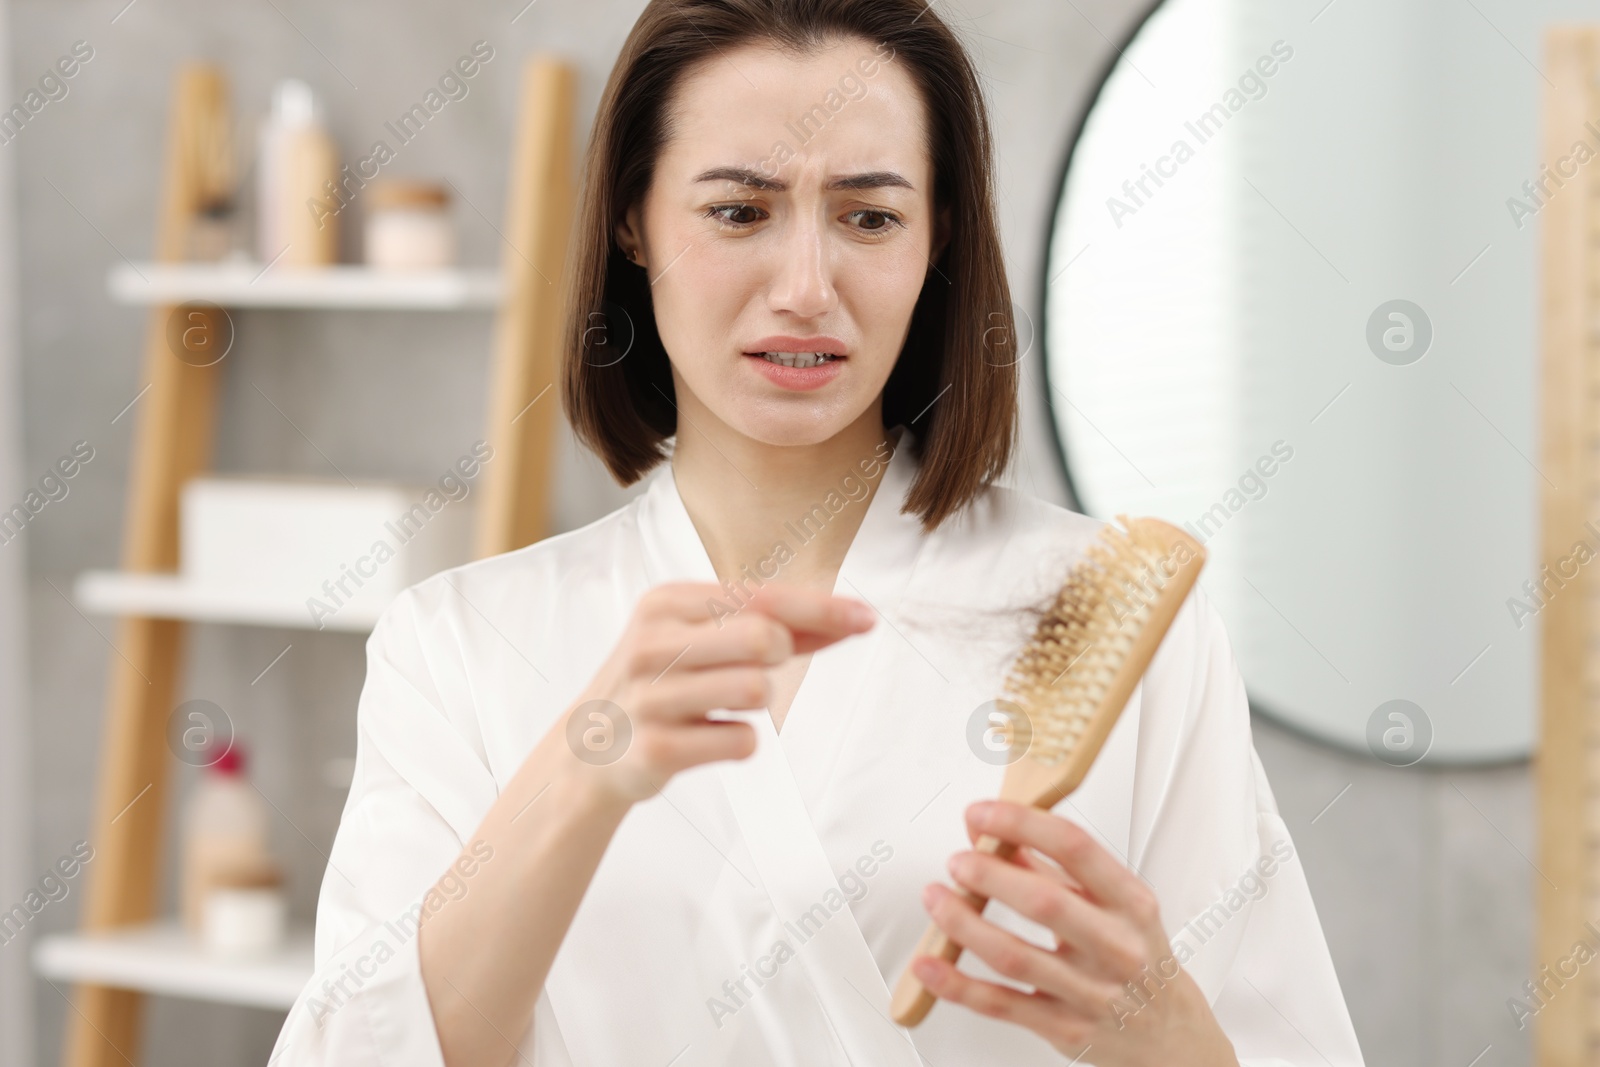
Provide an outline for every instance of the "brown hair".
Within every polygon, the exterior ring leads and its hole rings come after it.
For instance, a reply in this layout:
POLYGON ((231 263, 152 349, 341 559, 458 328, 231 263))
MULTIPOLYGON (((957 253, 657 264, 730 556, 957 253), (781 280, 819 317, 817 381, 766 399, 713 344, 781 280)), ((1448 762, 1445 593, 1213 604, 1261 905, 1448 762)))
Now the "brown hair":
POLYGON ((677 431, 675 396, 668 357, 656 330, 648 278, 627 260, 615 241, 615 227, 631 206, 643 202, 666 134, 663 113, 679 80, 693 65, 748 42, 764 40, 802 54, 841 36, 863 38, 906 66, 923 97, 934 183, 935 215, 948 208, 949 239, 929 273, 914 309, 904 348, 883 390, 883 422, 889 428, 902 423, 913 429, 919 468, 903 511, 919 514, 924 530, 932 530, 1005 471, 1016 443, 1017 377, 1013 312, 992 200, 993 168, 991 131, 979 79, 959 39, 922 0, 650 0, 625 42, 602 95, 588 150, 563 338, 561 380, 564 409, 578 439, 597 453, 620 484, 631 485, 668 455, 660 443, 677 431))

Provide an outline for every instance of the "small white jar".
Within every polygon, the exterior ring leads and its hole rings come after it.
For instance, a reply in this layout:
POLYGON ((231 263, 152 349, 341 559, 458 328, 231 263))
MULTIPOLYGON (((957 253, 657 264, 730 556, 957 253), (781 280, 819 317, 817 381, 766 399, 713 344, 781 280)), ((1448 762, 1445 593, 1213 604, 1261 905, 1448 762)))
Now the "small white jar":
POLYGON ((206 951, 218 955, 239 957, 265 954, 281 946, 285 939, 287 923, 287 903, 283 891, 275 886, 216 886, 206 894, 203 906, 202 939, 206 951))
POLYGON ((449 193, 445 187, 436 183, 395 179, 382 179, 371 182, 362 194, 366 209, 365 236, 365 258, 368 265, 379 270, 435 270, 449 268, 456 259, 454 225, 449 213, 449 193))

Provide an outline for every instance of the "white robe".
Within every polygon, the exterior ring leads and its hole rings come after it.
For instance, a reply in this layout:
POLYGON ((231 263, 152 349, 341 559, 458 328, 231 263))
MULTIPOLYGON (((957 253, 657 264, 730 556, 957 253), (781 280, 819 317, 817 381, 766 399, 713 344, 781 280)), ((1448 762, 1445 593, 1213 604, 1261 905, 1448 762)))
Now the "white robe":
MULTIPOLYGON (((1033 627, 1018 607, 1048 599, 1101 523, 1010 489, 993 488, 931 535, 900 510, 917 464, 905 430, 843 562, 835 592, 869 601, 880 615, 874 629, 816 652, 779 734, 765 713, 747 714, 761 738, 754 757, 691 768, 627 814, 600 864, 538 997, 519 1062, 537 1067, 725 1067, 834 1064, 867 1067, 1068 1064, 1038 1035, 943 1001, 911 1031, 890 1023, 887 999, 928 919, 919 899, 924 883, 944 880, 949 854, 968 847, 962 812, 971 801, 997 796, 1005 767, 982 758, 983 705, 999 696, 1003 667, 1033 627)), ((442 1059, 418 964, 415 915, 523 759, 592 678, 645 590, 667 580, 718 580, 664 463, 629 504, 578 530, 436 575, 399 595, 367 641, 368 673, 359 704, 356 772, 321 888, 315 939, 316 973, 287 1019, 272 1062, 289 1065, 441 1067, 442 1059)), ((1183 607, 1084 784, 1054 811, 1084 826, 1155 888, 1177 956, 1207 996, 1244 1067, 1355 1067, 1363 1062, 1307 885, 1252 742, 1245 692, 1220 617, 1198 587, 1183 607)), ((1043 946, 1055 943, 1043 929, 995 901, 986 916, 1043 946)), ((826 517, 860 506, 861 481, 841 478, 840 492, 819 503, 826 517)), ((804 553, 801 517, 774 536, 804 553)), ((959 966, 987 980, 1003 980, 969 952, 959 966)))

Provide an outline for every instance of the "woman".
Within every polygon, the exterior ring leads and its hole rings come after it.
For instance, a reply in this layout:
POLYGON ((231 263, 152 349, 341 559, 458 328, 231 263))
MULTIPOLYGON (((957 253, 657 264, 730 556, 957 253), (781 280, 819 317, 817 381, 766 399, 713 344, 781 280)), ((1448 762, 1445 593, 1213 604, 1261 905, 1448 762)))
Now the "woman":
POLYGON ((991 483, 1008 465, 1015 432, 1017 375, 1009 297, 991 204, 989 132, 977 78, 957 39, 921 0, 651 0, 626 43, 598 109, 578 227, 562 395, 572 427, 624 485, 657 468, 631 504, 579 530, 435 576, 398 597, 373 633, 359 715, 358 769, 321 890, 314 977, 279 1038, 282 1063, 619 1065, 1332 1064, 1362 1062, 1307 888, 1250 739, 1246 698, 1219 619, 1198 589, 1185 605, 1083 787, 1050 813, 995 803, 1006 758, 984 734, 1005 661, 1027 636, 1027 607, 1052 593, 1100 524, 991 483), (917 971, 943 1002, 911 1032, 888 1021, 888 996, 929 916, 970 949, 958 968, 922 957, 917 971), (1012 862, 967 848, 984 831, 1022 846, 1012 862), (941 882, 954 881, 994 899, 981 917, 941 882))

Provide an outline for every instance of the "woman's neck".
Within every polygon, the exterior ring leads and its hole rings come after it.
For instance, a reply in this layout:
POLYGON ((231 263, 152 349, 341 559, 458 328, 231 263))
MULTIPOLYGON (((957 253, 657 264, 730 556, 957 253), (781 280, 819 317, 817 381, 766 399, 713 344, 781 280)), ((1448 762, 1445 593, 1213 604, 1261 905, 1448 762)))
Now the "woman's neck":
POLYGON ((738 583, 747 573, 832 591, 840 567, 886 469, 881 445, 895 436, 882 428, 880 410, 876 406, 831 439, 808 446, 773 446, 739 434, 703 412, 690 423, 680 414, 679 431, 672 459, 673 476, 680 496, 720 580, 738 583), (828 508, 829 495, 847 502, 836 512, 828 508))

